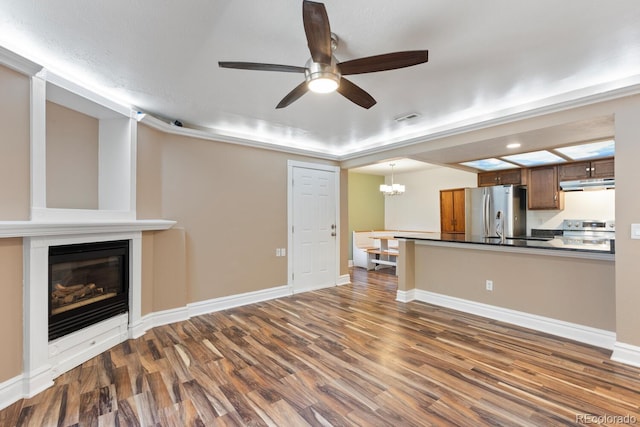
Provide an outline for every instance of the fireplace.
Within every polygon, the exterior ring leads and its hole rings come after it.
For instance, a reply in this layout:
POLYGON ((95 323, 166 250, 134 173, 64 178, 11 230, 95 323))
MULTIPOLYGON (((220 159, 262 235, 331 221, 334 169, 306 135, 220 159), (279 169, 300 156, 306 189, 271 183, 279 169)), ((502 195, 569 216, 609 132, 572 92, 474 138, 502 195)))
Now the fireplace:
POLYGON ((129 240, 95 242, 53 246, 49 246, 49 317, 48 336, 50 341, 110 318, 129 311, 129 240))

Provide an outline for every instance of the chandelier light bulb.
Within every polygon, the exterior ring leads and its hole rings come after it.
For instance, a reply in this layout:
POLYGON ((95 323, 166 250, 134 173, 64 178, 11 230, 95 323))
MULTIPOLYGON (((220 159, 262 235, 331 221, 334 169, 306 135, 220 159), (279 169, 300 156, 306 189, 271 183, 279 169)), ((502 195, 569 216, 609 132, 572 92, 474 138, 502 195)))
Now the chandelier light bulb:
POLYGON ((394 176, 393 169, 396 164, 390 164, 392 169, 391 180, 391 185, 384 184, 380 185, 380 190, 385 196, 402 195, 405 191, 405 185, 399 184, 394 183, 394 176))

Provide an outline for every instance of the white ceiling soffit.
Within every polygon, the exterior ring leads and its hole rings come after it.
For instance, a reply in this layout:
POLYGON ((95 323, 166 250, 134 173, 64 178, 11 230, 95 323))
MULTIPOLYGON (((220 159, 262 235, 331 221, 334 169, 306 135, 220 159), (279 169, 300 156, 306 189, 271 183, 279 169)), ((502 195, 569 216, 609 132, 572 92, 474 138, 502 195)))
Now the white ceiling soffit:
POLYGON ((440 166, 424 162, 405 158, 400 158, 398 159, 390 159, 375 164, 349 169, 350 172, 373 175, 379 175, 384 176, 391 175, 391 164, 395 164, 393 168, 394 173, 401 173, 412 172, 436 168, 440 166))
POLYGON ((310 151, 341 158, 415 142, 440 133, 553 104, 587 99, 607 93, 636 93, 640 85, 640 9, 637 0, 593 0, 483 1, 409 0, 390 2, 381 0, 325 1, 332 31, 341 39, 335 55, 341 61, 402 50, 429 49, 429 63, 403 69, 350 76, 350 80, 370 93, 378 102, 371 110, 362 109, 335 93, 323 95, 308 93, 285 109, 277 110, 273 107, 302 80, 301 74, 220 69, 217 61, 248 61, 303 66, 309 57, 303 26, 300 1, 263 2, 219 1, 119 0, 89 2, 82 0, 37 1, 31 0, 0 0, 0 46, 100 93, 166 121, 180 120, 184 125, 212 135, 310 151), (418 118, 397 123, 394 118, 417 112, 418 118))

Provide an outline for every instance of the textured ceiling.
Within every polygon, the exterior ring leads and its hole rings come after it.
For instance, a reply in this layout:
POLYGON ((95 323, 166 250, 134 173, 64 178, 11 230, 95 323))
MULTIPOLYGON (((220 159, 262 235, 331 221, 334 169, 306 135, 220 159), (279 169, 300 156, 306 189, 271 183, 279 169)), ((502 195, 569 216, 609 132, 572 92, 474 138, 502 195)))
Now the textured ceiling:
POLYGON ((640 82, 640 5, 637 0, 543 0, 533 1, 489 0, 481 1, 421 0, 387 1, 377 0, 325 1, 332 29, 341 40, 335 55, 341 61, 400 50, 429 49, 429 62, 409 68, 350 77, 379 102, 370 110, 361 109, 336 93, 324 95, 309 93, 285 109, 274 109, 280 99, 303 80, 300 74, 219 69, 217 61, 251 61, 303 66, 309 56, 302 23, 301 0, 260 1, 194 0, 179 2, 167 0, 54 1, 0 0, 0 45, 113 98, 165 120, 179 119, 186 125, 240 138, 325 153, 339 158, 409 140, 416 141, 439 130, 488 119, 506 111, 514 111, 588 95, 640 82), (414 111, 420 117, 402 124, 395 123, 394 118, 414 111))

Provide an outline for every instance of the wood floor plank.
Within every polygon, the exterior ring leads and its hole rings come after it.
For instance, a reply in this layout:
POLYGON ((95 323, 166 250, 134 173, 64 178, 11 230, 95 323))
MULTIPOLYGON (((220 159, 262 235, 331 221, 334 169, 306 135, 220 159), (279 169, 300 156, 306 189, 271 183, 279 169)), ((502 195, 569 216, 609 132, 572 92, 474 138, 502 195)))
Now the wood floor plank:
POLYGON ((640 369, 609 360, 610 351, 461 312, 417 302, 401 303, 394 300, 398 281, 392 271, 369 272, 357 268, 352 271, 352 284, 299 294, 199 316, 183 321, 154 328, 140 338, 122 343, 57 378, 54 385, 31 399, 24 399, 0 411, 0 426, 74 427, 87 426, 315 426, 532 426, 579 425, 578 417, 585 414, 627 417, 640 425, 640 369))

